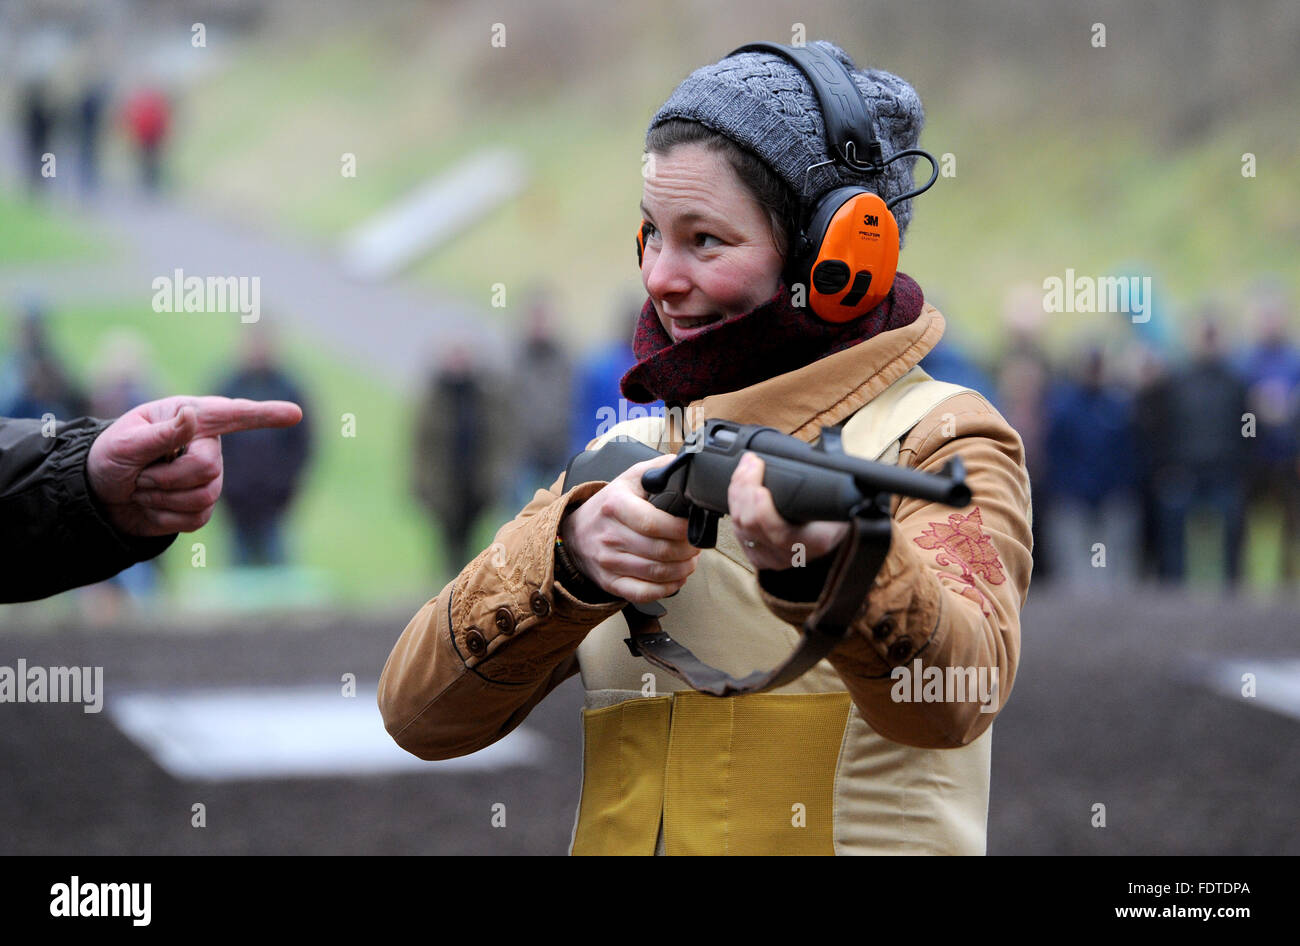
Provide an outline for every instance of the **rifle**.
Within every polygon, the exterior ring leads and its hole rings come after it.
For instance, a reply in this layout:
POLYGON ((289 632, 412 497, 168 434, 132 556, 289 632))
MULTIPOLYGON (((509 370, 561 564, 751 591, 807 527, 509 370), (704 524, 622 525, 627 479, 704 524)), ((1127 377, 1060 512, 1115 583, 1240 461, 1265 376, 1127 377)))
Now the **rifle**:
MULTIPOLYGON (((718 519, 728 513, 727 493, 731 477, 745 452, 752 451, 764 461, 763 484, 771 491, 776 509, 789 523, 800 524, 816 520, 849 521, 851 532, 832 565, 821 600, 804 625, 801 642, 789 658, 771 671, 755 671, 740 680, 704 663, 660 628, 658 619, 668 612, 660 602, 629 604, 622 610, 632 635, 626 642, 631 653, 667 670, 697 690, 718 696, 757 692, 787 684, 825 657, 847 632, 889 550, 891 534, 889 495, 904 495, 962 508, 972 501, 960 456, 951 458, 938 475, 847 456, 838 428, 824 428, 816 447, 769 427, 712 419, 690 436, 671 463, 644 473, 641 482, 653 506, 688 520, 688 539, 697 549, 716 546, 718 519)), ((576 454, 566 468, 564 484, 612 480, 636 463, 662 455, 659 451, 630 438, 616 438, 595 449, 576 454)))

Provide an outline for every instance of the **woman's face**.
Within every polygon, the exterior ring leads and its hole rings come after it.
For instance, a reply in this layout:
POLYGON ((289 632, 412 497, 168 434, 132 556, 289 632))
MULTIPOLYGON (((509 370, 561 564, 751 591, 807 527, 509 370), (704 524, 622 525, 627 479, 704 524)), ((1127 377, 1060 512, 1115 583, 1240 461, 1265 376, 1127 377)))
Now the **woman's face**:
POLYGON ((769 217, 737 177, 724 157, 697 143, 676 145, 669 153, 654 155, 653 172, 645 179, 641 209, 648 227, 641 269, 642 280, 665 330, 675 342, 700 334, 707 325, 742 315, 770 299, 778 289, 783 262, 774 242, 769 217))

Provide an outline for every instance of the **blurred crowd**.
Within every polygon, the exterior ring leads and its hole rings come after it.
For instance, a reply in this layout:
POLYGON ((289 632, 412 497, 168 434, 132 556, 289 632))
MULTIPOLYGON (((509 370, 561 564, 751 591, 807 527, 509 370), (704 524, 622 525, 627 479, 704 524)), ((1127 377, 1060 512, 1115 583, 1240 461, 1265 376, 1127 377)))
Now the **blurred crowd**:
POLYGON ((972 384, 990 397, 1022 436, 1032 481, 1036 582, 1048 581, 1083 589, 1148 582, 1182 584, 1189 578, 1189 550, 1200 547, 1201 575, 1208 574, 1212 559, 1226 591, 1241 586, 1246 552, 1251 543, 1277 550, 1270 568, 1277 586, 1293 590, 1297 577, 1297 533, 1300 529, 1300 350, 1290 334, 1290 301, 1279 282, 1257 281, 1237 306, 1206 302, 1171 321, 1161 314, 1158 329, 1129 323, 1116 339, 1082 345, 1063 361, 1051 359, 1043 343, 1042 295, 1029 286, 1012 294, 1006 306, 1004 348, 997 363, 984 373, 950 353, 945 358, 958 364, 952 377, 946 364, 922 365, 939 378, 972 384), (1183 338, 1172 337, 1171 325, 1181 326, 1183 338))
MULTIPOLYGON (((993 364, 971 356, 954 327, 921 365, 936 378, 973 387, 988 396, 1021 435, 1032 480, 1036 581, 1084 589, 1152 582, 1183 584, 1191 571, 1203 579, 1212 558, 1225 589, 1238 588, 1251 543, 1272 554, 1270 583, 1293 590, 1300 575, 1300 348, 1291 334, 1291 302, 1280 283, 1260 282, 1235 309, 1205 303, 1174 323, 1183 326, 1185 342, 1133 327, 1120 337, 1080 346, 1062 361, 1048 352, 1041 293, 1028 286, 1010 294, 1004 313, 1001 352, 993 364)), ((638 308, 631 299, 619 307, 603 340, 580 353, 571 350, 550 291, 540 287, 528 295, 517 346, 507 362, 490 369, 483 350, 467 338, 443 346, 414 409, 412 495, 429 517, 435 544, 429 556, 449 579, 484 545, 478 528, 523 509, 538 488, 549 487, 575 453, 618 420, 664 407, 620 402, 619 381, 635 361, 629 338, 638 308)), ((301 386, 288 370, 268 329, 248 327, 234 364, 206 390, 230 397, 293 400, 306 407, 304 423, 291 428, 245 432, 222 439, 226 468, 222 505, 233 533, 232 565, 280 565, 291 559, 283 527, 311 460, 311 413, 301 386)), ((43 303, 31 298, 21 305, 9 348, 0 358, 0 415, 14 417, 112 417, 164 393, 154 382, 146 340, 123 329, 105 334, 86 379, 70 373, 49 339, 43 303)), ((148 594, 157 582, 156 563, 146 561, 113 580, 123 593, 148 594)))
POLYGON ((130 149, 141 188, 147 192, 157 191, 162 181, 163 158, 173 124, 174 99, 149 69, 123 55, 112 24, 125 16, 123 9, 96 11, 92 8, 23 25, 23 13, 16 14, 8 50, 0 47, 0 56, 13 57, 0 70, 13 87, 15 116, 25 186, 32 197, 54 190, 69 191, 84 199, 93 198, 101 188, 104 146, 107 135, 117 131, 130 149))
POLYGON ((60 175, 58 162, 73 159, 77 193, 85 199, 98 191, 101 177, 100 166, 105 115, 116 104, 115 116, 131 143, 138 164, 141 187, 148 192, 156 191, 160 186, 162 156, 171 120, 171 105, 166 95, 156 87, 141 86, 116 103, 110 101, 108 83, 94 78, 85 85, 67 91, 41 79, 31 79, 20 89, 18 106, 22 137, 23 165, 27 172, 26 187, 34 197, 53 187, 60 175))
MULTIPOLYGON (((945 338, 921 364, 932 376, 978 389, 994 403, 1022 436, 1032 481, 1036 582, 1082 589, 1150 582, 1181 584, 1189 578, 1189 549, 1199 549, 1198 563, 1213 560, 1226 590, 1240 586, 1247 543, 1278 550, 1270 567, 1282 589, 1296 586, 1300 524, 1300 349, 1290 334, 1290 302, 1280 283, 1260 282, 1232 309, 1208 303, 1171 323, 1162 312, 1160 329, 1129 324, 1115 338, 1083 345, 1063 359, 1048 354, 1042 292, 1027 285, 1010 293, 1003 312, 1002 349, 992 365, 970 355, 951 321, 945 338), (1186 338, 1170 337, 1174 324, 1181 326, 1186 338)), ((496 504, 518 512, 538 488, 548 486, 609 418, 622 419, 634 405, 619 405, 619 379, 635 362, 628 337, 637 312, 630 304, 620 311, 605 341, 580 356, 570 352, 554 323, 551 299, 542 291, 529 304, 521 344, 504 379, 479 364, 469 343, 453 345, 443 352, 418 407, 413 488, 447 543, 446 574, 453 575, 477 550, 472 531, 481 514, 496 504)))

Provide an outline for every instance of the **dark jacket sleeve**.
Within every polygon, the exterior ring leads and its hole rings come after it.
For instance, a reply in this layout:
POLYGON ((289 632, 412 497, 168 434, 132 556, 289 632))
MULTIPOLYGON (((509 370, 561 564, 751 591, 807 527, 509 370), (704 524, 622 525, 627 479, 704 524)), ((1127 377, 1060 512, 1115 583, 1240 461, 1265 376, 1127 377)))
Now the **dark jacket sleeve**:
POLYGON ((86 475, 86 461, 92 443, 111 422, 87 417, 47 427, 39 420, 0 418, 0 558, 0 602, 30 601, 107 578, 134 563, 156 556, 169 546, 176 535, 146 538, 129 537, 116 531, 91 492, 86 475))

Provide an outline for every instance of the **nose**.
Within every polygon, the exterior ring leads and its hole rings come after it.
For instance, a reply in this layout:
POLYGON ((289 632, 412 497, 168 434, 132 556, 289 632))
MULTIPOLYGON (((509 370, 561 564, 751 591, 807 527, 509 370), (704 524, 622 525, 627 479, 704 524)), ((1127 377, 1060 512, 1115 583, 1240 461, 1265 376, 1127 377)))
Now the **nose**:
POLYGON ((644 284, 648 294, 657 299, 689 292, 691 287, 690 262, 683 254, 675 250, 665 243, 655 251, 647 250, 642 272, 644 284))

